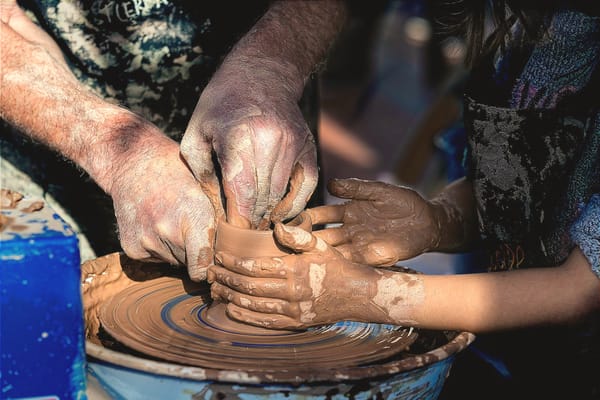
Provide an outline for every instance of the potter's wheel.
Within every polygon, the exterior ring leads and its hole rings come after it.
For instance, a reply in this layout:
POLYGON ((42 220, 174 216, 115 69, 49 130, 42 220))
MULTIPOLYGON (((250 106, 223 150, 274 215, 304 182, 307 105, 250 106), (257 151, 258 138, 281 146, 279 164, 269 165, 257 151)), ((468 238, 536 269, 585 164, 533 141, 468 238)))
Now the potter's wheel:
POLYGON ((104 329, 115 339, 131 349, 155 358, 187 365, 207 368, 263 372, 339 368, 369 364, 379 360, 384 360, 406 349, 417 337, 417 333, 411 329, 388 325, 346 322, 314 328, 304 331, 274 331, 236 323, 226 318, 223 305, 215 305, 208 311, 210 301, 210 289, 206 283, 196 283, 177 277, 164 276, 159 278, 135 283, 116 294, 101 307, 100 321, 104 329))

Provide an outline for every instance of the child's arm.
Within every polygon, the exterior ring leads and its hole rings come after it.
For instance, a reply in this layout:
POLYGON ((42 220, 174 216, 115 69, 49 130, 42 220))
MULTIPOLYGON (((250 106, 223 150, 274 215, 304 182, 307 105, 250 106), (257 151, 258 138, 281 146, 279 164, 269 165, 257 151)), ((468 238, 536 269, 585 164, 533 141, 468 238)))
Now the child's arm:
POLYGON ((218 254, 218 261, 224 267, 212 267, 209 271, 213 298, 228 301, 227 312, 234 318, 251 324, 274 328, 300 328, 343 320, 386 323, 436 329, 454 329, 480 332, 538 325, 569 322, 600 308, 600 281, 592 271, 584 255, 576 248, 566 262, 559 267, 464 275, 417 275, 372 268, 350 262, 322 240, 300 229, 278 225, 275 231, 278 240, 298 253, 280 258, 250 259, 237 259, 226 253, 218 254))
POLYGON ((538 268, 489 273, 441 276, 437 275, 423 276, 423 303, 413 309, 413 318, 422 326, 430 328, 441 328, 462 329, 474 332, 480 332, 574 321, 594 310, 600 310, 600 280, 592 271, 588 262, 579 249, 575 248, 564 264, 554 268, 538 268))

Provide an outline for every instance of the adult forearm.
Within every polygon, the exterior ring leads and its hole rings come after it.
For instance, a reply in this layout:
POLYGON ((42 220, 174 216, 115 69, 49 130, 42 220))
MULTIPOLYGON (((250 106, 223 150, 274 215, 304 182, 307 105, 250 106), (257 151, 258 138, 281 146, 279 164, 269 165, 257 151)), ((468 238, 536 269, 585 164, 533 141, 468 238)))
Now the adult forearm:
POLYGON ((134 141, 161 135, 153 126, 125 109, 108 103, 94 94, 81 84, 62 62, 43 45, 26 39, 9 25, 2 22, 0 44, 0 85, 1 89, 0 106, 0 116, 34 139, 47 145, 73 161, 89 173, 104 190, 110 193, 111 177, 115 168, 127 154, 134 141))
POLYGON ((250 63, 265 69, 274 69, 284 80, 284 85, 298 98, 301 94, 305 83, 310 74, 323 59, 345 21, 346 15, 346 9, 343 1, 335 0, 324 0, 322 1, 276 1, 255 25, 236 45, 229 54, 224 63, 250 63))

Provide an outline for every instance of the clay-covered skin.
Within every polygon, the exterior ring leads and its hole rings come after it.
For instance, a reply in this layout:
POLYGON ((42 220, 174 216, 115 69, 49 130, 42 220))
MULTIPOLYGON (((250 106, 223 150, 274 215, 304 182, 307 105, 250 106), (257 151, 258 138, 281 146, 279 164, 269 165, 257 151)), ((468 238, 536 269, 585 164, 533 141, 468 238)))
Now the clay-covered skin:
MULTIPOLYGON (((342 204, 322 206, 307 210, 314 224, 336 224, 335 226, 315 232, 315 235, 323 239, 350 260, 374 266, 391 266, 399 261, 414 257, 428 251, 456 251, 467 244, 471 238, 466 236, 475 234, 474 224, 464 217, 451 196, 444 192, 432 200, 426 200, 413 189, 381 182, 356 179, 331 180, 328 185, 329 192, 337 197, 350 200, 342 204)), ((459 190, 451 189, 453 195, 459 190)), ((455 185, 450 188, 463 186, 455 185)))
POLYGON ((212 299, 227 302, 227 315, 237 320, 254 325, 279 329, 297 329, 344 320, 410 325, 413 321, 412 309, 423 302, 424 294, 421 279, 415 275, 381 270, 351 262, 321 239, 299 228, 277 224, 275 228, 275 235, 278 241, 296 253, 280 257, 238 258, 227 252, 217 252, 217 261, 220 266, 211 266, 207 277, 212 284, 211 291, 212 299))
POLYGON ((181 153, 198 180, 214 179, 214 168, 212 164, 212 150, 216 154, 221 170, 223 191, 226 201, 227 221, 239 227, 269 229, 272 223, 293 217, 302 211, 316 186, 318 177, 316 150, 313 136, 306 123, 298 104, 309 75, 324 56, 345 19, 345 6, 343 1, 316 1, 274 2, 266 13, 247 34, 232 49, 201 95, 181 143, 181 153))
MULTIPOLYGON (((227 221, 239 227, 265 229, 270 227, 270 219, 279 220, 297 214, 304 208, 317 183, 316 150, 313 137, 305 122, 295 99, 285 92, 275 91, 271 88, 283 86, 279 78, 266 73, 247 76, 244 68, 240 68, 222 78, 219 72, 203 93, 181 144, 181 151, 200 182, 214 176, 211 154, 211 145, 215 150, 221 168, 223 192, 226 197, 227 221), (262 83, 249 87, 240 87, 236 75, 244 75, 241 80, 257 79, 262 83), (278 211, 274 214, 274 209, 284 196, 290 179, 294 182, 290 187, 294 189, 278 207, 278 211)), ((248 68, 254 72, 257 68, 248 68)))
POLYGON ((119 227, 119 236, 123 250, 134 259, 159 262, 166 261, 172 264, 186 265, 191 278, 197 281, 205 279, 207 267, 212 263, 216 224, 223 212, 219 199, 219 188, 207 180, 202 186, 196 180, 180 157, 177 144, 164 136, 156 137, 157 141, 164 142, 137 154, 132 153, 124 168, 114 174, 111 194, 119 227))
POLYGON ((211 164, 213 152, 217 153, 223 172, 223 186, 230 218, 240 225, 262 226, 261 221, 274 215, 276 220, 301 211, 315 186, 317 173, 314 143, 296 104, 311 72, 322 58, 343 22, 344 1, 309 1, 275 2, 257 24, 234 47, 198 103, 181 147, 152 124, 127 110, 96 96, 72 74, 59 48, 50 36, 31 21, 14 0, 0 1, 0 85, 2 89, 0 117, 32 138, 55 150, 81 167, 113 200, 122 248, 132 258, 187 265, 190 277, 201 281, 213 259, 213 245, 216 220, 222 215, 221 188, 211 164), (284 194, 291 178, 289 197, 276 206, 284 194))
POLYGON ((0 117, 33 139, 46 145, 77 164, 112 198, 117 219, 119 236, 124 251, 133 258, 187 265, 190 277, 196 280, 205 279, 207 266, 213 261, 212 249, 216 220, 222 213, 218 199, 219 187, 212 182, 198 183, 180 155, 178 143, 167 137, 154 125, 132 112, 99 98, 79 82, 69 69, 53 39, 29 19, 15 1, 2 1, 0 5, 0 86, 2 90, 0 105, 0 117))
POLYGON ((355 262, 378 266, 390 266, 401 260, 416 256, 435 247, 440 236, 435 207, 414 190, 385 183, 355 179, 331 180, 328 186, 330 193, 338 197, 351 200, 343 204, 323 206, 307 210, 314 224, 342 223, 342 225, 322 230, 314 233, 334 247, 347 258, 355 262))

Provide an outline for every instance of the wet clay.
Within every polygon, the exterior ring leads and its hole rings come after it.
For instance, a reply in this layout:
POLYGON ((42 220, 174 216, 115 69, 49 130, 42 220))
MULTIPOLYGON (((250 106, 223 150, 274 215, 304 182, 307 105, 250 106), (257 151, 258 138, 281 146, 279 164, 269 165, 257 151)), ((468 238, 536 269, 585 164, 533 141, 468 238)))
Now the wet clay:
MULTIPOLYGON (((0 189, 0 209, 14 209, 18 203, 23 197, 23 195, 17 192, 11 190, 5 189, 0 189)), ((0 214, 0 232, 7 228, 11 223, 13 219, 1 213, 0 214)))
MULTIPOLYGON (((240 228, 221 219, 217 227, 215 250, 216 252, 223 251, 228 252, 239 257, 273 257, 282 256, 290 253, 290 250, 278 244, 274 239, 272 230, 259 230, 240 228)), ((206 311, 207 317, 221 327, 238 331, 251 330, 258 332, 269 330, 265 328, 253 327, 247 324, 240 323, 229 318, 225 312, 225 306, 216 300, 206 311)), ((312 227, 312 222, 307 214, 302 213, 287 224, 299 227, 306 231, 311 231, 312 227)))
POLYGON ((82 288, 86 329, 86 352, 91 357, 126 368, 174 377, 237 383, 244 382, 254 383, 281 382, 293 383, 355 380, 394 374, 428 365, 449 357, 461 351, 473 341, 473 335, 466 332, 432 332, 372 324, 343 323, 283 335, 271 332, 272 336, 235 333, 216 328, 202 316, 210 297, 208 284, 188 281, 185 270, 177 270, 166 264, 144 263, 132 260, 122 254, 114 253, 82 264, 82 288))
POLYGON ((12 209, 16 207, 18 203, 24 196, 20 193, 7 189, 0 189, 0 208, 7 208, 12 209))
MULTIPOLYGON (((239 369, 247 371, 270 371, 280 369, 327 368, 360 365, 389 357, 405 349, 417 338, 416 331, 391 325, 364 324, 352 322, 324 326, 304 331, 283 331, 250 326, 230 319, 225 312, 225 303, 211 303, 209 285, 205 283, 195 283, 181 277, 163 277, 147 282, 136 283, 108 297, 100 312, 100 321, 104 329, 115 339, 133 349, 157 358, 195 366, 222 369, 239 369)), ((216 249, 250 257, 283 255, 289 253, 275 243, 272 232, 238 228, 222 221, 217 228, 216 249)), ((311 220, 300 216, 291 223, 310 231, 311 220)))
POLYGON ((219 369, 269 372, 283 369, 292 370, 338 368, 371 363, 391 356, 406 349, 418 337, 415 330, 395 326, 347 322, 320 327, 304 331, 285 332, 249 327, 242 324, 231 326, 220 304, 213 308, 210 317, 206 314, 210 289, 207 283, 195 283, 179 277, 162 277, 146 282, 137 282, 110 297, 100 310, 100 321, 104 330, 117 340, 132 349, 156 358, 194 366, 219 369))
MULTIPOLYGON (((259 230, 240 228, 221 219, 217 227, 215 250, 216 252, 223 251, 229 252, 238 257, 275 257, 290 254, 290 250, 278 244, 274 239, 272 230, 259 230)), ((308 214, 302 213, 287 224, 287 225, 299 227, 308 232, 312 231, 312 222, 308 214)))
POLYGON ((275 229, 278 240, 288 248, 293 249, 298 253, 263 259, 249 259, 237 258, 227 253, 218 253, 220 266, 213 267, 209 273, 209 280, 215 282, 211 285, 213 298, 230 302, 226 310, 231 317, 246 323, 270 328, 297 329, 344 320, 395 324, 406 326, 415 326, 412 310, 423 302, 424 296, 422 281, 418 274, 393 272, 374 268, 350 262, 321 239, 302 229, 277 224, 275 229))
MULTIPOLYGON (((11 210, 17 210, 23 213, 27 213, 27 214, 42 210, 44 207, 44 202, 40 200, 24 199, 24 195, 18 192, 8 189, 0 189, 0 209, 11 210), (23 208, 18 209, 19 205, 23 208)), ((3 213, 0 213, 0 232, 10 229, 14 232, 20 232, 28 229, 27 225, 18 225, 14 223, 15 218, 7 216, 3 213)))

